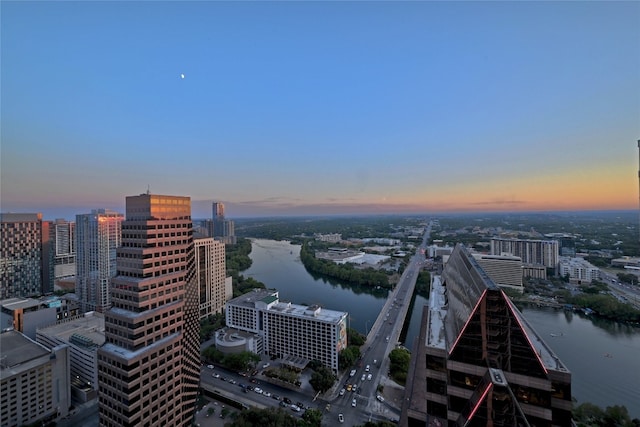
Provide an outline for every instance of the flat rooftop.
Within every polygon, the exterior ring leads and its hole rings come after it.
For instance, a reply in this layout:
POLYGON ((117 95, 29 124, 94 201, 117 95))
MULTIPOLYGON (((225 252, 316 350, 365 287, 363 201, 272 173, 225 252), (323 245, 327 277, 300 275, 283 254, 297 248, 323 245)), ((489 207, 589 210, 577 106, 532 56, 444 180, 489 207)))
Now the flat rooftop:
POLYGON ((269 297, 275 296, 278 297, 277 291, 273 289, 254 289, 249 292, 232 299, 226 303, 237 306, 243 306, 251 308, 255 308, 255 303, 266 299, 269 300, 269 297))
POLYGON ((32 340, 21 333, 14 330, 4 332, 0 333, 0 347, 2 351, 0 359, 0 378, 10 377, 30 367, 32 361, 49 355, 51 351, 42 345, 32 340))
POLYGON ((39 332, 50 336, 54 336, 68 343, 72 334, 77 334, 89 339, 98 346, 102 346, 105 342, 105 322, 103 314, 96 312, 87 312, 82 317, 61 323, 45 328, 39 329, 39 332))
POLYGON ((325 309, 318 306, 307 306, 294 304, 287 302, 280 302, 268 308, 267 312, 276 312, 288 315, 294 317, 318 320, 330 323, 337 323, 347 316, 346 312, 325 309))

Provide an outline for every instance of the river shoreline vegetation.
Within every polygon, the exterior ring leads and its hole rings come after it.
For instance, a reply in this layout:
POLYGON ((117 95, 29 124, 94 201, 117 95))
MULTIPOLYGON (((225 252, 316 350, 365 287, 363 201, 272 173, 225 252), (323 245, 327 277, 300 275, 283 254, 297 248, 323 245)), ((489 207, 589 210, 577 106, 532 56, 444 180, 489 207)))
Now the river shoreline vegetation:
POLYGON ((310 248, 312 244, 315 250, 327 249, 329 245, 318 245, 317 242, 305 241, 302 245, 300 252, 300 259, 302 263, 309 272, 314 273, 333 278, 355 285, 376 288, 383 288, 388 289, 392 287, 389 281, 389 275, 383 272, 374 269, 370 267, 362 269, 358 269, 352 263, 338 264, 332 261, 316 258, 315 251, 310 248))
MULTIPOLYGON (((576 252, 587 254, 586 259, 597 267, 611 269, 611 260, 616 257, 640 255, 636 212, 609 213, 591 212, 581 213, 566 213, 474 214, 438 217, 438 222, 432 231, 432 240, 439 240, 441 245, 461 243, 482 252, 488 251, 490 235, 500 235, 505 231, 510 237, 536 239, 546 239, 545 233, 565 233, 572 237, 576 252)), ((390 222, 401 223, 396 216, 376 218, 312 218, 249 220, 236 222, 236 233, 240 236, 278 240, 286 240, 303 246, 316 233, 343 233, 343 239, 354 236, 365 237, 390 237, 390 222)), ((525 280, 525 294, 521 295, 507 293, 516 301, 535 303, 534 299, 538 297, 557 302, 561 307, 565 304, 581 307, 588 307, 597 312, 597 316, 625 324, 636 325, 639 319, 637 311, 606 294, 607 285, 598 281, 580 286, 570 284, 565 278, 553 277, 544 281, 525 280)), ((639 418, 631 419, 625 406, 618 405, 602 408, 587 402, 574 407, 574 419, 577 425, 586 427, 605 426, 640 427, 639 418)), ((341 354, 341 366, 351 366, 360 357, 359 346, 352 345, 341 354)), ((430 274, 425 271, 420 274, 415 292, 428 297, 430 274)), ((619 282, 638 286, 638 276, 620 268, 617 274, 619 282)), ((408 219, 415 224, 426 223, 424 217, 408 219)), ((313 241, 313 245, 320 247, 320 242, 313 241)), ((595 323, 599 317, 590 316, 595 323)))

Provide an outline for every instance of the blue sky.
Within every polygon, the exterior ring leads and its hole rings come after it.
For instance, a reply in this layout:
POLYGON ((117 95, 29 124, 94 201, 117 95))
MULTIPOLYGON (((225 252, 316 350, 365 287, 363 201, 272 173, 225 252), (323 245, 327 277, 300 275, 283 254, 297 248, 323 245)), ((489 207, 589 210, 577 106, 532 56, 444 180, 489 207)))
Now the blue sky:
POLYGON ((638 141, 640 137, 640 2, 2 2, 1 6, 1 211, 43 212, 46 218, 68 217, 102 206, 123 211, 125 196, 146 192, 192 196, 194 217, 210 216, 210 201, 225 201, 228 216, 524 210, 614 209, 638 208, 638 141))

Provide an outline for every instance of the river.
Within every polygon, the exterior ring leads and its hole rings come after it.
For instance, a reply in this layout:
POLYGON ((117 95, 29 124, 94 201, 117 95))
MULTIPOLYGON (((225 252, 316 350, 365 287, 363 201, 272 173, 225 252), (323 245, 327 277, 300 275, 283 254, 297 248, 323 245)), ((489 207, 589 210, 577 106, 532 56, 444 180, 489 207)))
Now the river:
MULTIPOLYGON (((583 316, 559 310, 524 307, 521 311, 535 329, 552 348, 572 373, 572 383, 573 395, 578 403, 590 402, 602 407, 620 405, 626 406, 632 418, 640 418, 640 329, 617 323, 583 316)), ((262 282, 268 287, 277 289, 281 299, 300 304, 316 304, 329 309, 349 312, 350 327, 364 333, 368 332, 385 302, 386 290, 372 295, 369 290, 356 288, 333 281, 313 276, 306 271, 299 258, 300 246, 281 241, 254 239, 252 243, 252 266, 241 274, 262 282)), ((428 300, 416 295, 406 332, 405 345, 410 348, 419 331, 422 308, 428 300)))

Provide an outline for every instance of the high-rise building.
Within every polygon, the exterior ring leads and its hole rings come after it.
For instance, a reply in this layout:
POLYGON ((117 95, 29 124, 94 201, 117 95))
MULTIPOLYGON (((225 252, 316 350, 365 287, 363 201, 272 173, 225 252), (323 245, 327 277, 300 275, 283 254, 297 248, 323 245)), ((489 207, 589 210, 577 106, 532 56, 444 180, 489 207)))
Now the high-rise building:
POLYGON ((126 197, 126 219, 122 224, 122 244, 117 253, 117 274, 112 281, 112 306, 105 314, 105 343, 98 351, 100 424, 104 426, 191 426, 199 384, 200 368, 199 316, 199 290, 194 281, 194 250, 190 197, 147 194, 126 197))
POLYGON ((212 238, 200 238, 194 239, 195 253, 195 283, 197 283, 199 291, 200 315, 200 319, 204 319, 213 314, 222 312, 226 301, 225 282, 226 267, 225 254, 225 244, 212 238))
POLYGON ((76 215, 76 247, 77 251, 76 274, 76 292, 82 305, 82 311, 96 311, 103 312, 111 306, 110 283, 111 279, 116 273, 116 249, 120 246, 122 235, 121 226, 124 216, 120 213, 104 209, 97 209, 88 214, 82 214, 76 215))
POLYGON ((48 241, 48 232, 43 233, 42 213, 5 213, 0 215, 0 299, 20 297, 40 296, 43 292, 43 283, 46 279, 44 276, 46 268, 43 268, 43 242, 48 241))
POLYGON ((520 257, 524 265, 542 265, 549 269, 556 271, 558 267, 559 257, 559 245, 557 240, 533 240, 519 239, 491 238, 491 255, 510 255, 520 257))
POLYGON ((54 280, 76 276, 76 261, 75 222, 67 221, 63 219, 56 219, 52 224, 53 237, 54 257, 54 280))
POLYGON ((433 276, 429 304, 425 309, 419 339, 413 351, 406 388, 400 426, 551 426, 568 427, 572 425, 571 373, 464 246, 457 245, 444 268, 441 276, 433 276))
POLYGON ((209 236, 221 241, 226 244, 235 244, 237 241, 235 234, 235 225, 234 221, 225 218, 225 211, 224 204, 220 202, 212 202, 212 221, 211 223, 212 233, 210 232, 209 236))
POLYGON ((224 204, 221 202, 213 202, 212 205, 212 217, 214 220, 217 219, 224 219, 225 215, 224 208, 224 204))

